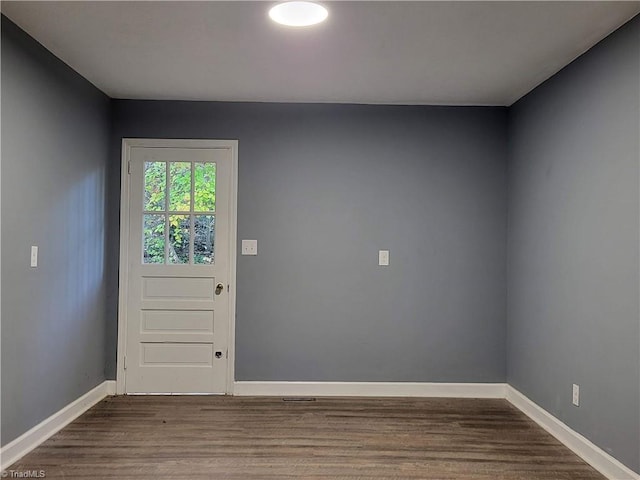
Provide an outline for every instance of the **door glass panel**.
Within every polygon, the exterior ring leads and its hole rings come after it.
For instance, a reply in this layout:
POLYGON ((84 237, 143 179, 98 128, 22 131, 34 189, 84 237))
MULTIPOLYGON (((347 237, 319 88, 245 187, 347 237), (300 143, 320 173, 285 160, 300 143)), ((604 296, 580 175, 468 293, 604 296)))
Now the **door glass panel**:
POLYGON ((165 215, 151 214, 145 214, 143 222, 144 242, 143 263, 148 264, 153 264, 164 263, 165 253, 165 215))
POLYGON ((166 173, 166 162, 145 162, 144 167, 145 184, 144 207, 144 211, 165 211, 165 205, 166 173))
POLYGON ((216 170, 216 162, 180 162, 153 161, 144 163, 144 210, 143 229, 144 243, 143 264, 192 264, 209 265, 214 263, 215 243, 216 170))
POLYGON ((190 247, 190 215, 169 215, 169 240, 168 263, 175 264, 184 264, 189 263, 190 257, 189 253, 190 247))
POLYGON ((206 163, 195 163, 194 204, 194 211, 199 212, 215 212, 216 174, 216 165, 213 161, 206 163))
POLYGON ((169 185, 170 193, 169 211, 188 212, 192 210, 191 205, 191 189, 192 185, 191 170, 191 162, 170 162, 170 180, 169 185))
POLYGON ((196 215, 194 225, 194 264, 210 264, 214 263, 214 250, 215 228, 215 216, 211 215, 196 215))

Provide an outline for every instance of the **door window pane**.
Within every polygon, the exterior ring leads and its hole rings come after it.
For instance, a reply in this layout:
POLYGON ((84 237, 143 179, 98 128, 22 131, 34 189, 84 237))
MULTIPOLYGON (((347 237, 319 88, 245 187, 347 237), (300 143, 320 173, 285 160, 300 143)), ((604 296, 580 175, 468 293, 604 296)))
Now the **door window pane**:
POLYGON ((153 264, 164 263, 165 253, 165 215, 145 214, 143 222, 144 247, 143 258, 143 263, 148 264, 153 264))
POLYGON ((195 163, 194 206, 194 211, 199 212, 215 212, 216 174, 216 165, 213 161, 206 163, 195 163))
POLYGON ((144 167, 145 188, 144 197, 144 210, 149 211, 161 211, 165 210, 166 169, 166 162, 145 162, 144 167))
POLYGON ((216 162, 150 161, 144 163, 143 260, 143 264, 190 264, 209 265, 214 264, 216 187, 216 162))
POLYGON ((214 250, 215 228, 215 217, 212 215, 196 215, 194 225, 194 264, 214 264, 214 250))
POLYGON ((175 264, 184 264, 189 263, 190 237, 190 215, 169 215, 169 242, 168 263, 175 264))
POLYGON ((170 195, 169 210, 174 211, 187 212, 191 211, 191 162, 170 162, 170 185, 169 183, 170 195))

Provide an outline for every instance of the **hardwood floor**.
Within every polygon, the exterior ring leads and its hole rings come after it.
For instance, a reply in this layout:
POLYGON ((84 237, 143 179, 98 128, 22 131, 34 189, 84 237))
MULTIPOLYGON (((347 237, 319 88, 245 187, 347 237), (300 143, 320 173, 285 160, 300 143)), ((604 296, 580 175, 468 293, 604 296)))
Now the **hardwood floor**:
POLYGON ((105 399, 10 468, 15 471, 44 470, 48 479, 396 479, 564 480, 603 480, 602 476, 504 400, 466 399, 388 399, 320 398, 316 401, 294 402, 273 398, 211 397, 203 396, 120 396, 105 399))

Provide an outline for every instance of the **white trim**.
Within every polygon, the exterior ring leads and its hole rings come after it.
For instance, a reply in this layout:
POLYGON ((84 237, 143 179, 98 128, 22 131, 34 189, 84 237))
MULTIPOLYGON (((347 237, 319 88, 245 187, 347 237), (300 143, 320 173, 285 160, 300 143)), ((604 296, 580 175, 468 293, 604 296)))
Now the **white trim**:
POLYGON ((572 429, 511 386, 509 385, 506 390, 506 396, 507 400, 529 417, 545 430, 610 480, 640 480, 640 476, 627 467, 583 436, 572 429))
POLYGON ((122 139, 121 175, 120 216, 119 267, 118 302, 117 352, 116 367, 116 389, 118 394, 125 394, 125 375, 124 362, 126 350, 126 314, 128 283, 128 249, 129 227, 129 183, 128 163, 130 156, 131 145, 126 139, 122 139))
POLYGON ((236 319, 236 277, 237 255, 237 220, 238 216, 237 207, 238 185, 238 140, 231 142, 232 156, 231 189, 231 196, 229 208, 229 279, 228 279, 230 287, 228 296, 229 306, 228 310, 229 314, 229 326, 227 348, 228 361, 227 362, 227 372, 226 393, 230 395, 234 395, 235 369, 235 341, 236 319))
POLYGON ((505 398, 506 392, 506 384, 500 383, 429 383, 407 382, 287 382, 235 381, 234 394, 238 396, 315 396, 319 397, 328 396, 394 397, 446 397, 469 398, 505 398))
POLYGON ((124 361, 126 349, 127 296, 128 288, 129 202, 130 176, 128 172, 128 165, 131 147, 185 148, 230 148, 232 153, 231 192, 229 223, 229 282, 230 288, 228 297, 229 305, 229 327, 226 393, 233 394, 235 369, 235 321, 236 309, 237 217, 238 167, 238 140, 182 139, 168 139, 122 138, 120 214, 120 251, 118 297, 118 330, 116 388, 117 394, 125 394, 125 378, 124 361))
POLYGON ((105 381, 100 384, 29 430, 0 449, 0 470, 4 471, 8 467, 17 461, 74 420, 104 398, 115 393, 116 386, 114 381, 105 381))
POLYGON ((106 388, 106 396, 115 396, 116 394, 116 381, 114 380, 106 380, 106 381, 102 383, 105 384, 106 388))

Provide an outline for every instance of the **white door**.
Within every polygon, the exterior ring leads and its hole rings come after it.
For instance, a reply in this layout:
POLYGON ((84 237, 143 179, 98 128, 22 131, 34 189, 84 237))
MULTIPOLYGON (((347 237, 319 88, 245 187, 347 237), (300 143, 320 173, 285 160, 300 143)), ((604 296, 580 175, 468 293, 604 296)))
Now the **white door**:
POLYGON ((128 148, 128 235, 124 375, 125 393, 225 393, 227 383, 230 322, 229 284, 230 280, 230 223, 234 145, 218 148, 181 148, 136 146, 128 148))

